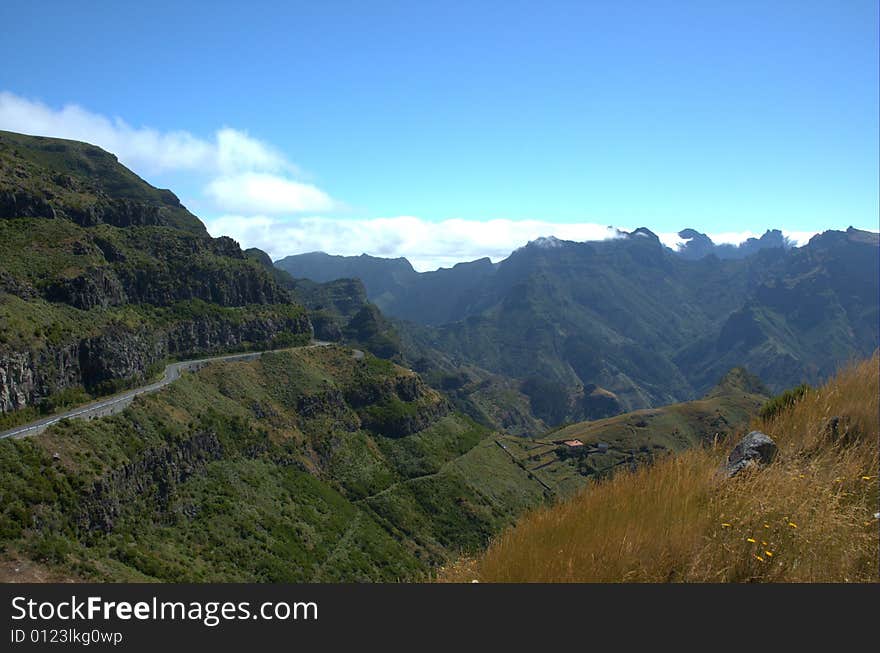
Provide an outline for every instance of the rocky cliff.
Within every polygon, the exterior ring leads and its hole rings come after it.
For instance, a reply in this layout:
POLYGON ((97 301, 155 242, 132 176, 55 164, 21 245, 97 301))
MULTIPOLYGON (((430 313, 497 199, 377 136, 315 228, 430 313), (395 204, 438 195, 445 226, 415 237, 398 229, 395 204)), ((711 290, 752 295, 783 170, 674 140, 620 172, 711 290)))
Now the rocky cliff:
POLYGON ((310 335, 310 325, 305 314, 284 316, 247 316, 241 322, 207 317, 179 321, 165 328, 147 328, 129 329, 119 325, 110 326, 97 335, 66 344, 31 350, 0 349, 0 412, 8 412, 38 403, 65 389, 80 386, 91 392, 101 393, 145 381, 156 365, 170 358, 185 358, 244 349, 261 349, 303 343, 310 335))
POLYGON ((95 394, 144 380, 163 359, 304 342, 313 330, 304 309, 295 303, 293 293, 265 266, 246 255, 235 241, 227 237, 211 238, 200 221, 186 210, 172 192, 154 188, 120 165, 114 156, 88 144, 0 132, 0 412, 9 412, 37 403, 65 389, 81 386, 95 394))

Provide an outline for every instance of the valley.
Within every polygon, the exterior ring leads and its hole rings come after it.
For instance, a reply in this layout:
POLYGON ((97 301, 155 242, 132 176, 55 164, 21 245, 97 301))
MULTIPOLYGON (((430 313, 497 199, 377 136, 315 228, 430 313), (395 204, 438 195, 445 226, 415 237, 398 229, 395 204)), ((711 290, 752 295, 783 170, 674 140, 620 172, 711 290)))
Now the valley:
POLYGON ((476 559, 522 520, 626 476, 712 450, 742 435, 772 397, 790 386, 823 382, 848 360, 870 356, 878 346, 878 240, 874 232, 828 231, 797 248, 774 230, 737 248, 718 246, 692 230, 680 232, 685 245, 673 251, 644 227, 601 242, 571 242, 548 237, 528 243, 497 264, 485 259, 420 274, 404 259, 299 254, 276 261, 227 237, 213 238, 172 192, 155 188, 121 165, 112 154, 82 142, 0 133, 0 580, 33 580, 205 582, 399 582, 449 578, 449 566, 476 559))
POLYGON ((549 426, 694 399, 702 395, 733 367, 744 366, 776 392, 801 383, 818 383, 832 375, 843 361, 868 357, 878 346, 878 296, 880 292, 880 242, 876 233, 853 230, 820 233, 802 247, 794 247, 775 231, 744 245, 739 252, 709 245, 706 237, 686 229, 689 245, 677 252, 663 245, 653 233, 643 228, 606 241, 580 243, 547 238, 529 243, 495 265, 485 260, 418 274, 404 260, 310 254, 281 258, 275 265, 311 279, 329 280, 344 274, 362 279, 369 299, 387 313, 414 354, 471 366, 504 378, 526 398, 533 415, 549 426), (694 252, 698 235, 702 237, 702 257, 694 252))

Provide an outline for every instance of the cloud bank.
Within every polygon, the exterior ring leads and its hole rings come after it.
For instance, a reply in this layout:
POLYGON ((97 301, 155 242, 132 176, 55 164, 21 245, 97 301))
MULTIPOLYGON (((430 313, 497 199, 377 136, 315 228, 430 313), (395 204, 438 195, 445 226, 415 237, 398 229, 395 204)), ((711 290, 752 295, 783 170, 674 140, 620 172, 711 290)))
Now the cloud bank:
POLYGON ((215 132, 212 139, 199 138, 185 131, 161 131, 147 127, 135 128, 120 118, 111 118, 91 112, 75 104, 69 104, 59 109, 6 92, 0 92, 0 129, 36 135, 64 138, 88 142, 115 154, 124 165, 142 174, 154 174, 179 171, 193 172, 208 179, 204 192, 220 212, 262 213, 267 214, 329 211, 338 204, 316 186, 295 180, 300 171, 272 146, 250 136, 245 132, 226 127, 215 132))
POLYGON ((515 249, 538 237, 552 235, 569 240, 601 240, 617 236, 615 228, 591 223, 569 224, 527 220, 519 221, 499 219, 484 221, 453 219, 434 222, 411 216, 405 216, 360 220, 311 217, 285 220, 266 216, 249 217, 229 215, 206 222, 211 235, 227 234, 246 246, 254 246, 264 250, 274 259, 293 254, 315 251, 324 251, 331 254, 358 255, 362 253, 385 257, 406 257, 417 270, 423 271, 452 266, 456 263, 486 257, 495 261, 505 258, 515 249))
MULTIPOLYGON (((118 117, 110 118, 73 104, 57 108, 7 92, 0 92, 0 128, 16 132, 86 141, 115 154, 123 164, 141 174, 188 173, 201 180, 201 196, 193 199, 219 217, 205 221, 212 236, 230 235, 246 247, 259 247, 275 258, 311 251, 350 255, 365 253, 386 257, 407 257, 418 270, 430 270, 484 257, 499 261, 532 239, 547 236, 576 241, 601 240, 617 236, 616 228, 594 223, 563 223, 535 220, 518 221, 499 219, 485 221, 454 219, 433 222, 410 216, 354 220, 316 216, 335 212, 343 206, 322 189, 301 180, 302 172, 273 146, 229 126, 218 130, 209 138, 200 138, 186 131, 162 131, 146 127, 134 127, 118 117), (307 213, 314 217, 292 217, 307 213)), ((709 234, 715 243, 738 243, 761 234, 747 231, 709 234)), ((676 233, 659 233, 660 240, 672 248, 682 241, 676 233)), ((815 232, 783 232, 799 244, 804 244, 815 232)))
MULTIPOLYGON (((495 262, 507 257, 512 251, 532 240, 551 235, 564 240, 581 241, 595 241, 618 237, 618 231, 614 227, 592 223, 560 223, 532 220, 519 221, 499 219, 484 221, 453 219, 434 222, 411 216, 406 216, 361 220, 312 217, 285 219, 267 216, 252 217, 228 215, 206 222, 209 232, 215 236, 223 234, 233 237, 245 247, 259 247, 276 260, 288 255, 317 251, 345 255, 367 254, 389 258, 405 257, 421 272, 486 257, 495 262)), ((709 234, 716 243, 738 243, 758 234, 743 232, 735 234, 709 234)), ((803 245, 813 233, 783 232, 803 245)), ((679 242, 677 234, 657 234, 664 243, 679 242)))

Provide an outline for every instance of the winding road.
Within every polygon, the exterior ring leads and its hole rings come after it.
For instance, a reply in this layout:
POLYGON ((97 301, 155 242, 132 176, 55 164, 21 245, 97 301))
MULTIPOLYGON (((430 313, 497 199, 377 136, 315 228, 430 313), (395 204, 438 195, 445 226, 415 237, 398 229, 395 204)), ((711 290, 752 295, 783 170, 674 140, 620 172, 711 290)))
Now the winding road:
POLYGON ((126 408, 136 396, 156 391, 178 379, 184 371, 195 371, 211 363, 219 362, 255 360, 265 353, 295 349, 302 349, 327 346, 334 343, 315 341, 310 344, 299 347, 232 354, 186 361, 178 361, 167 365, 162 379, 153 383, 126 391, 67 411, 47 417, 4 431, 0 432, 0 439, 31 436, 41 432, 51 425, 63 419, 91 419, 112 415, 120 412, 126 408))

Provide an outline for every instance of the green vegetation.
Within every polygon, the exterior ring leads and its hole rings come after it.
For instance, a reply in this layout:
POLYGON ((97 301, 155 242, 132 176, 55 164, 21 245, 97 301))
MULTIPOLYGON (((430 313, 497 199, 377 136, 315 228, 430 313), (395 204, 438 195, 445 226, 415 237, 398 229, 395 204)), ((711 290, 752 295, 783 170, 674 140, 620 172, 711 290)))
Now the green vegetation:
POLYGON ((324 347, 265 354, 258 361, 216 364, 187 375, 158 393, 140 397, 121 414, 100 420, 60 422, 39 436, 0 443, 0 557, 29 560, 62 575, 98 580, 251 581, 411 580, 427 578, 435 566, 465 551, 476 552, 523 510, 544 502, 546 493, 496 446, 485 428, 449 409, 442 397, 407 370, 368 354, 357 361, 349 348, 324 347), (403 436, 414 424, 421 428, 403 436))
POLYGON ((789 389, 778 395, 770 399, 761 409, 758 416, 763 420, 767 421, 773 418, 782 412, 787 410, 801 400, 812 388, 806 384, 802 384, 794 388, 789 389))
POLYGON ((581 490, 585 482, 607 477, 622 470, 630 470, 653 463, 671 453, 679 453, 695 447, 726 439, 741 431, 767 399, 753 377, 740 369, 734 369, 722 378, 716 387, 701 399, 652 409, 644 409, 603 419, 566 425, 552 430, 533 440, 505 437, 501 439, 515 457, 524 462, 526 469, 548 484, 561 496, 581 490), (564 441, 580 441, 584 446, 567 446, 564 441), (595 449, 602 442, 606 450, 595 449))
POLYGON ((780 406, 770 417, 756 419, 751 425, 774 438, 780 450, 772 464, 728 479, 719 471, 737 437, 743 435, 744 429, 727 439, 664 458, 652 465, 596 482, 565 501, 531 512, 493 541, 486 552, 474 558, 465 557, 442 571, 441 579, 454 582, 743 582, 878 582, 877 507, 879 501, 877 475, 880 464, 880 354, 844 370, 822 387, 804 394, 798 402, 780 406))
POLYGON ((30 136, 0 130, 0 186, 13 186, 18 193, 34 198, 37 202, 25 202, 32 210, 28 214, 43 215, 50 213, 46 208, 67 207, 71 213, 96 218, 116 199, 149 207, 159 221, 170 226, 202 236, 208 235, 201 222, 182 207, 174 194, 167 190, 153 188, 132 172, 119 164, 115 156, 89 144, 70 140, 30 136))
POLYGON ((854 231, 825 233, 800 252, 763 252, 749 259, 685 261, 664 250, 650 231, 604 243, 529 245, 497 267, 486 259, 420 276, 406 261, 307 255, 287 260, 286 268, 316 266, 319 283, 294 279, 258 250, 243 252, 231 238, 212 238, 170 191, 152 188, 100 149, 80 143, 0 132, 0 429, 153 379, 168 361, 227 352, 300 346, 314 336, 356 347, 299 348, 264 355, 254 361, 211 365, 133 403, 119 415, 87 422, 62 420, 32 439, 0 441, 0 575, 17 560, 46 571, 43 577, 123 581, 386 581, 427 579, 452 559, 470 560, 466 571, 483 579, 631 579, 640 580, 863 579, 873 558, 854 529, 873 493, 849 479, 859 469, 876 469, 876 398, 876 378, 859 367, 820 391, 803 386, 773 399, 757 378, 737 367, 700 400, 674 403, 703 393, 726 368, 747 363, 778 388, 789 379, 816 381, 845 358, 877 347, 877 238, 854 231), (782 465, 721 487, 715 478, 720 452, 762 406, 761 425, 782 438, 782 465), (783 516, 808 522, 811 540, 830 547, 834 527, 850 536, 823 572, 816 556, 782 527, 783 516), (755 530, 760 519, 772 533, 772 568, 757 566, 728 534, 755 530), (528 510, 536 511, 476 561, 472 557, 528 510), (422 321, 422 326, 388 321, 379 308, 422 321), (335 279, 339 268, 364 280, 335 279), (542 510, 549 499, 579 497, 542 510))
POLYGON ((0 401, 3 425, 11 425, 70 404, 72 391, 98 397, 143 382, 168 360, 233 351, 282 347, 308 342, 312 332, 306 312, 265 262, 244 254, 231 238, 210 238, 199 220, 187 211, 171 192, 154 188, 120 165, 112 155, 88 144, 0 132, 0 367, 3 371, 0 401))
MULTIPOLYGON (((880 294, 880 244, 876 234, 852 229, 822 233, 802 248, 785 248, 782 233, 774 232, 742 249, 742 258, 683 256, 663 247, 659 239, 646 229, 602 242, 535 241, 494 265, 484 260, 419 274, 403 260, 306 254, 288 257, 277 264, 295 275, 323 281, 343 276, 361 278, 371 300, 393 319, 406 349, 438 352, 424 356, 450 360, 520 385, 515 391, 527 395, 532 419, 552 425, 693 399, 709 390, 716 379, 733 367, 743 366, 759 376, 774 393, 800 383, 819 384, 834 374, 841 363, 870 355, 880 345, 878 301, 880 294), (584 397, 585 388, 601 388, 607 399, 584 397)), ((527 432, 526 422, 520 421, 520 432, 527 432)))

